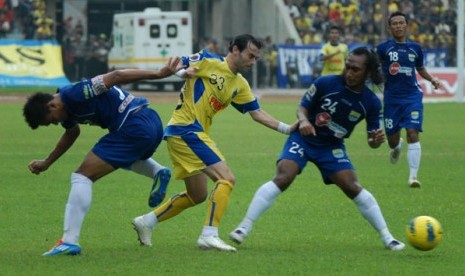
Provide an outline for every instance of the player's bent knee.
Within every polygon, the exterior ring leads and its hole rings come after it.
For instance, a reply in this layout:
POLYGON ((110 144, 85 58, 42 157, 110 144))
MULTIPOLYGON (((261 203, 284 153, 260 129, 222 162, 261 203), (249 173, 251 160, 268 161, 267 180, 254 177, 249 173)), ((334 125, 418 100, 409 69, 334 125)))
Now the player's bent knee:
POLYGON ((207 194, 187 194, 187 198, 190 200, 193 205, 197 205, 203 202, 207 199, 207 194))

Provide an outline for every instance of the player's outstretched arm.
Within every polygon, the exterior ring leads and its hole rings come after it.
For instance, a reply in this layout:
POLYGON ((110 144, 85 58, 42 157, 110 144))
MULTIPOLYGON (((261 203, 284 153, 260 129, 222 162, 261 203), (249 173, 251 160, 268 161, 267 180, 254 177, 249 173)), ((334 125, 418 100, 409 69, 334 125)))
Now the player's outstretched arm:
POLYGON ((180 57, 172 57, 164 67, 157 71, 144 70, 136 69, 127 69, 117 70, 101 75, 97 76, 92 79, 93 82, 96 82, 108 89, 115 85, 124 84, 147 79, 159 79, 164 78, 170 76, 174 74, 179 70, 181 70, 184 66, 181 61, 180 57))
POLYGON ((39 174, 45 171, 57 160, 71 147, 76 140, 80 134, 80 129, 78 124, 72 128, 66 130, 64 134, 63 134, 55 147, 55 149, 50 153, 46 159, 42 160, 34 160, 29 163, 28 167, 31 172, 35 174, 39 174))
POLYGON ((261 124, 277 131, 286 134, 288 134, 297 128, 297 123, 292 124, 294 125, 289 125, 277 120, 272 116, 261 109, 249 112, 250 116, 252 117, 254 121, 261 123, 261 124))

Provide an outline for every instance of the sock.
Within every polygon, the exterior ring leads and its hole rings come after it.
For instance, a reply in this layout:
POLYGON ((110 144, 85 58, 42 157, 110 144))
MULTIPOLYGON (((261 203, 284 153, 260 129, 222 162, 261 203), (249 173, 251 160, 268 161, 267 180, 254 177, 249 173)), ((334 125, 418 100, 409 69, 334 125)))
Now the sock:
POLYGON ((76 173, 71 173, 71 188, 65 210, 63 242, 75 244, 79 242, 80 233, 85 216, 90 208, 92 197, 92 181, 84 175, 76 173))
POLYGON ((417 143, 408 144, 407 158, 410 170, 410 178, 417 178, 418 169, 419 169, 421 157, 421 147, 420 142, 415 142, 417 143))
POLYGON ((207 237, 209 236, 213 236, 218 237, 218 227, 212 226, 203 226, 202 235, 207 237))
POLYGON ((379 206, 376 200, 370 192, 364 189, 353 199, 353 200, 363 217, 380 233, 381 239, 385 242, 388 240, 392 240, 392 236, 389 231, 379 206))
POLYGON ((207 216, 204 223, 204 226, 211 226, 218 227, 228 205, 229 199, 233 188, 233 184, 226 180, 218 180, 216 183, 215 188, 211 191, 208 202, 208 207, 207 216))
POLYGON ((269 181, 261 186, 256 192, 249 206, 245 217, 242 221, 238 227, 244 229, 248 234, 251 230, 254 222, 266 211, 272 206, 277 198, 282 192, 278 187, 273 181, 269 181))
POLYGON ((154 178, 155 176, 160 170, 166 168, 157 162, 154 159, 151 158, 144 160, 139 160, 135 162, 131 165, 131 170, 139 174, 146 176, 150 178, 154 178))
POLYGON ((154 212, 159 223, 160 222, 169 219, 177 215, 186 209, 191 207, 196 204, 191 200, 186 191, 177 194, 172 197, 161 206, 154 210, 154 212))

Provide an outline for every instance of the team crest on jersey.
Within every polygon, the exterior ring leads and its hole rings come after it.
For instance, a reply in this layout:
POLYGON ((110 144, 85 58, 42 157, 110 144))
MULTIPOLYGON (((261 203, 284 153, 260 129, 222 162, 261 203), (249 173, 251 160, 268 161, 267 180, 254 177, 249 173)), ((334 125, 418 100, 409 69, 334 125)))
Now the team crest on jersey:
POLYGON ((313 83, 307 90, 305 94, 306 99, 309 100, 311 99, 316 92, 316 90, 317 90, 315 85, 313 83))
POLYGON ((360 118, 361 114, 357 112, 352 110, 349 115, 349 121, 354 122, 355 122, 360 118))
POLYGON ((414 62, 415 60, 415 55, 413 54, 408 54, 408 57, 409 61, 414 62))
POLYGON ((395 62, 391 64, 389 68, 389 72, 391 75, 395 75, 398 74, 401 68, 401 65, 397 62, 395 62))
POLYGON ((340 159, 338 158, 342 158, 344 157, 344 153, 342 149, 334 149, 333 148, 332 153, 334 157, 340 159))
POLYGON ((201 57, 200 58, 200 54, 192 54, 194 55, 190 55, 189 58, 190 61, 199 61, 201 57))
POLYGON ((418 111, 415 111, 411 112, 411 117, 413 120, 417 120, 419 117, 419 112, 418 111))
POLYGON ((319 127, 328 125, 331 121, 331 117, 329 113, 325 112, 320 112, 322 113, 317 114, 315 120, 315 125, 319 127))

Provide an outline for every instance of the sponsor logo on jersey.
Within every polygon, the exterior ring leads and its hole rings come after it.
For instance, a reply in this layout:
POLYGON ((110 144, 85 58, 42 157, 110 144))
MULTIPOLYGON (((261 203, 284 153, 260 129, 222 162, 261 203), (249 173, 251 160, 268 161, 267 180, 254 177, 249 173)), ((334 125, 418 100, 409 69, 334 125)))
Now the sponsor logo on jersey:
POLYGON ((331 122, 331 117, 329 113, 325 112, 320 112, 322 113, 317 114, 315 120, 315 124, 316 126, 321 127, 327 125, 331 122))
POLYGON ((334 136, 341 139, 349 132, 343 127, 333 121, 328 124, 328 128, 334 132, 334 136))
POLYGON ((125 98, 123 102, 122 102, 118 108, 118 112, 121 113, 123 113, 132 100, 135 98, 133 95, 129 95, 126 99, 125 98))
POLYGON ((89 86, 90 85, 86 84, 83 87, 83 91, 84 97, 87 101, 90 97, 89 86))
POLYGON ((403 73, 408 76, 411 76, 412 74, 412 68, 406 67, 402 67, 399 63, 395 62, 391 64, 389 68, 389 72, 391 75, 395 75, 399 73, 403 73))
POLYGON ((226 106, 226 105, 219 101, 216 97, 212 96, 209 100, 209 103, 213 110, 217 112, 225 108, 226 106))
POLYGON ((349 121, 354 122, 355 122, 360 118, 361 114, 357 112, 352 110, 349 115, 349 121))
POLYGON ((419 112, 418 111, 415 111, 411 112, 411 117, 413 120, 417 120, 419 117, 419 112))
POLYGON ((389 72, 391 75, 395 75, 398 74, 401 68, 400 64, 396 62, 395 62, 391 64, 389 68, 389 72))

